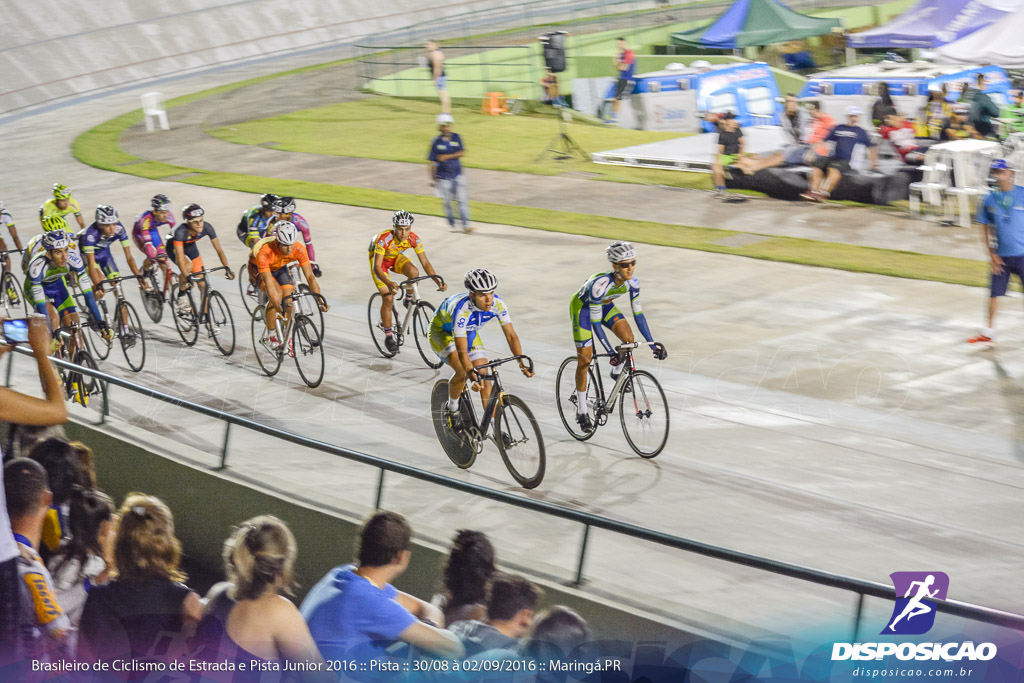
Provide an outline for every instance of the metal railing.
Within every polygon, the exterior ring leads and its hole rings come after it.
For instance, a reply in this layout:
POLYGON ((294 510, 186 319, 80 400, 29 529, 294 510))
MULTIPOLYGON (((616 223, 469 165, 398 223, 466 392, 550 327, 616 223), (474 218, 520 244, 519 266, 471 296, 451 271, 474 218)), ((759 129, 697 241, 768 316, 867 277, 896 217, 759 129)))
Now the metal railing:
MULTIPOLYGON (((184 399, 172 396, 114 376, 57 359, 51 359, 55 365, 100 380, 107 385, 102 395, 99 424, 104 424, 110 414, 110 388, 114 386, 223 421, 225 428, 218 470, 227 469, 229 436, 232 426, 237 426, 290 443, 378 468, 379 473, 374 509, 380 509, 386 472, 391 472, 454 490, 581 524, 583 531, 573 585, 580 586, 585 580, 584 569, 591 528, 596 528, 664 546, 779 575, 851 592, 857 595, 851 640, 856 641, 864 606, 864 599, 868 596, 891 600, 895 598, 894 589, 884 584, 855 578, 749 554, 680 537, 612 519, 480 486, 296 434, 184 399)), ((933 601, 939 611, 959 617, 1012 629, 1024 630, 1024 616, 955 600, 933 601)), ((9 353, 5 385, 10 387, 15 353, 9 353)), ((31 355, 29 349, 19 346, 14 349, 22 355, 31 355)))

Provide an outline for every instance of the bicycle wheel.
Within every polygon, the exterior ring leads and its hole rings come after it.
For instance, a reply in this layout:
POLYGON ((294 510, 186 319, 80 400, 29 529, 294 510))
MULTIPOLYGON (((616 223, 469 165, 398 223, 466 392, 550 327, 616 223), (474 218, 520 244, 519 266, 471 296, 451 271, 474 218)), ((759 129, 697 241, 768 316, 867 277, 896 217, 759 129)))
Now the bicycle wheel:
POLYGON ((12 318, 27 317, 27 303, 18 280, 11 272, 5 272, 0 280, 0 296, 2 299, 5 311, 5 317, 12 318))
POLYGON ((445 363, 431 348, 429 340, 430 328, 435 309, 433 305, 425 301, 420 301, 416 305, 413 315, 412 325, 414 338, 421 357, 430 368, 438 369, 445 363))
POLYGON ((306 385, 312 388, 319 386, 323 379, 325 368, 325 361, 322 343, 314 322, 307 316, 296 312, 295 316, 291 350, 299 373, 306 385))
POLYGON ((659 383, 651 373, 639 369, 626 379, 620 392, 620 418, 624 434, 631 448, 641 457, 652 458, 658 455, 666 444, 669 430, 669 411, 666 397, 659 383))
POLYGON ((135 372, 139 372, 143 368, 146 356, 145 335, 139 318, 133 306, 128 301, 120 301, 116 309, 115 321, 118 331, 118 336, 123 353, 130 368, 135 372))
MULTIPOLYGON (((113 339, 105 337, 102 329, 98 329, 91 323, 88 326, 89 332, 86 336, 89 344, 97 359, 101 360, 105 360, 109 357, 113 343, 113 339)), ((110 319, 105 300, 98 300, 97 306, 102 316, 102 322, 107 324, 108 329, 110 329, 110 319)), ((91 321, 93 317, 86 307, 87 315, 91 321)))
POLYGON ((279 371, 283 357, 283 349, 279 347, 273 348, 268 340, 269 335, 264 322, 265 306, 259 304, 254 310, 252 315, 251 332, 252 347, 258 363, 264 373, 268 376, 273 376, 279 371))
POLYGON ((595 375, 593 361, 588 369, 588 380, 586 394, 589 414, 594 428, 589 431, 584 431, 577 422, 577 400, 575 378, 577 360, 574 355, 563 360, 556 377, 556 402, 559 414, 563 424, 572 437, 580 441, 585 441, 592 437, 597 430, 598 422, 597 416, 598 396, 597 379, 595 375))
POLYGON ((199 325, 191 289, 185 292, 182 296, 178 296, 178 286, 176 282, 170 289, 170 298, 172 309, 172 315, 175 326, 183 342, 188 346, 194 345, 197 341, 199 325))
POLYGON ((238 276, 239 289, 243 303, 248 314, 252 314, 259 302, 259 296, 258 291, 255 286, 250 277, 247 260, 237 272, 238 276))
POLYGON ((211 291, 208 300, 208 310, 206 318, 207 328, 216 345, 224 356, 230 356, 235 348, 235 333, 232 316, 227 303, 223 295, 216 291, 211 291))
POLYGON ((154 323, 159 323, 162 318, 164 307, 164 298, 162 292, 162 283, 158 282, 157 270, 152 268, 145 274, 145 279, 149 286, 148 290, 143 290, 142 295, 143 305, 148 315, 154 323))
MULTIPOLYGON (((389 358, 397 354, 388 351, 385 342, 385 334, 381 314, 381 308, 383 301, 383 297, 378 291, 370 297, 368 309, 368 322, 372 339, 376 347, 382 356, 389 358)), ((393 309, 393 323, 395 312, 393 309)))
POLYGON ((496 443, 500 454, 510 474, 523 488, 532 489, 539 485, 544 477, 546 464, 544 444, 539 425, 530 410, 522 400, 513 395, 506 395, 497 413, 495 424, 496 443))
POLYGON ((317 301, 312 295, 312 291, 307 284, 299 284, 297 290, 300 295, 296 299, 296 303, 299 309, 298 311, 305 315, 313 322, 317 325, 317 331, 321 340, 324 338, 324 314, 317 303, 317 301))
POLYGON ((455 433, 451 430, 448 412, 448 381, 442 379, 435 383, 431 393, 431 415, 437 437, 442 447, 451 461, 460 468, 467 469, 471 467, 476 460, 477 451, 468 435, 455 433))
MULTIPOLYGON (((79 385, 72 398, 86 408, 92 399, 102 399, 102 395, 107 389, 106 383, 93 377, 86 376, 80 373, 73 373, 79 385)), ((76 364, 92 370, 99 370, 96 362, 87 349, 78 349, 74 356, 76 364)))

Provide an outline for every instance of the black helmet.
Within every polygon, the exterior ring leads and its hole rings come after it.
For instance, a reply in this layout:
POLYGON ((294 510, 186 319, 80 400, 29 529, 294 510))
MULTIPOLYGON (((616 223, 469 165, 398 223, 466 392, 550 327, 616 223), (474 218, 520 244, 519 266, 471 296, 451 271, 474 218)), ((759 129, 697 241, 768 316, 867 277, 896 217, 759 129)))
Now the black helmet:
POLYGON ((265 210, 272 209, 275 201, 280 198, 275 194, 270 193, 266 193, 262 195, 260 200, 262 208, 265 210))
POLYGON ((200 218, 204 216, 205 212, 202 206, 196 203, 192 203, 185 206, 182 212, 183 220, 188 221, 196 218, 200 218))
POLYGON ((151 200, 151 208, 154 210, 169 210, 171 207, 171 200, 164 194, 156 194, 151 200))

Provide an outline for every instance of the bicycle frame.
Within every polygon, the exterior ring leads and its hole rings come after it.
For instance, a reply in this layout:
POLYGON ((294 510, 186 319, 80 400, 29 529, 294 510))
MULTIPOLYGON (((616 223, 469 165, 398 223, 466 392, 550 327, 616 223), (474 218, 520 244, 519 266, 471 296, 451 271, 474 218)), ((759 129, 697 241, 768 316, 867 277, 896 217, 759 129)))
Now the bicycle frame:
MULTIPOLYGON (((402 335, 405 336, 408 332, 413 316, 415 309, 415 305, 420 299, 417 283, 424 280, 434 280, 434 276, 428 276, 430 275, 407 279, 400 283, 401 298, 395 297, 391 315, 395 315, 395 305, 400 301, 404 302, 406 310, 405 315, 399 328, 402 335)), ((437 276, 443 284, 444 279, 437 276)))
MULTIPOLYGON (((282 349, 293 333, 295 326, 296 314, 293 310, 293 314, 286 318, 286 323, 283 330, 281 328, 281 321, 284 317, 283 313, 275 321, 275 329, 282 343, 282 349)), ((294 292, 283 297, 281 308, 287 309, 290 300, 303 298, 308 295, 294 292)), ((322 295, 310 292, 310 295, 316 300, 323 299, 322 295)), ((307 315, 305 312, 300 310, 297 314, 307 315)))
POLYGON ((602 373, 596 370, 593 374, 597 380, 598 400, 600 401, 598 414, 606 416, 612 414, 619 399, 622 395, 621 389, 624 384, 636 371, 633 350, 640 346, 641 342, 623 343, 616 347, 616 351, 612 353, 594 354, 591 361, 592 365, 597 358, 607 357, 609 358, 619 356, 625 351, 625 357, 622 361, 626 364, 607 395, 604 391, 602 373))
POLYGON ((224 266, 220 266, 212 269, 203 269, 188 276, 188 282, 195 283, 197 287, 199 282, 204 282, 205 286, 199 288, 201 295, 197 313, 200 317, 200 319, 208 313, 208 306, 212 287, 211 283, 207 277, 207 275, 220 270, 226 270, 230 271, 230 269, 224 266))
POLYGON ((525 359, 529 362, 531 372, 533 368, 533 361, 526 355, 516 355, 477 366, 475 369, 480 376, 481 381, 488 381, 492 382, 490 394, 484 408, 485 412, 483 419, 478 423, 475 415, 474 402, 467 394, 472 390, 467 386, 460 395, 460 403, 468 412, 470 424, 477 429, 481 438, 485 438, 492 419, 495 414, 495 408, 504 393, 496 367, 513 360, 525 359), (483 373, 482 370, 492 370, 488 373, 483 373))

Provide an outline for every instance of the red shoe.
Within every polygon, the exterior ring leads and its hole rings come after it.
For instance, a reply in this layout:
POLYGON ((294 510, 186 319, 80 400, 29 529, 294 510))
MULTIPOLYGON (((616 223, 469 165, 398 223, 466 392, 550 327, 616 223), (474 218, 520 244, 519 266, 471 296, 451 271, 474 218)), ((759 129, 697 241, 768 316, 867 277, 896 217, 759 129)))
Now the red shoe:
POLYGON ((992 338, 988 337, 983 333, 978 333, 978 334, 968 339, 967 343, 971 344, 988 343, 994 343, 992 338))

